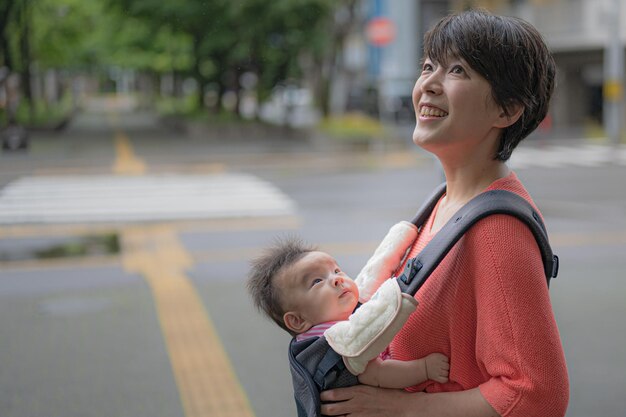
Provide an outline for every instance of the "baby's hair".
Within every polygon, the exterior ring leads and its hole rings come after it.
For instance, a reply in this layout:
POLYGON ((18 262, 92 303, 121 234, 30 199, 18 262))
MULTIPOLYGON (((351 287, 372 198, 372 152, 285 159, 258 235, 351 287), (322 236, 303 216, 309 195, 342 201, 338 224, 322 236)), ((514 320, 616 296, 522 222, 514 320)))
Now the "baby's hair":
POLYGON ((251 268, 248 279, 247 287, 256 308, 264 313, 281 327, 294 336, 294 332, 287 328, 283 320, 284 311, 281 290, 275 286, 275 280, 281 271, 294 264, 307 254, 317 249, 306 244, 298 237, 291 236, 284 238, 279 238, 258 257, 251 261, 251 268))

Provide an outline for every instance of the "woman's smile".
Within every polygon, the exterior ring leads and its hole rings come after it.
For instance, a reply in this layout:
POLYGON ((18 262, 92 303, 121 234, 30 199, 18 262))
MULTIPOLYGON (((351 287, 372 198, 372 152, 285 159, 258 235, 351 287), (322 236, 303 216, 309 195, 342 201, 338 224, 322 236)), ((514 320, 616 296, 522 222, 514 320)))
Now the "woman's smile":
POLYGON ((430 105, 420 105, 419 110, 419 115, 420 119, 437 119, 442 118, 447 116, 448 114, 447 112, 437 107, 430 105))

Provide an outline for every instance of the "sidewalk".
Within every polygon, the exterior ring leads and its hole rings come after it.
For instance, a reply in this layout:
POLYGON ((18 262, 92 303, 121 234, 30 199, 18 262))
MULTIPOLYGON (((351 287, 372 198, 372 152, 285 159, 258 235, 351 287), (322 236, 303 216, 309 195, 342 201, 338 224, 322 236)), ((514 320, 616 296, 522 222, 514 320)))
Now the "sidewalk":
MULTIPOLYGON (((301 172, 319 170, 349 170, 406 169, 433 163, 434 157, 411 142, 412 125, 392 126, 390 137, 385 143, 345 142, 324 136, 310 129, 291 129, 263 124, 246 123, 215 126, 197 123, 182 124, 145 112, 100 113, 80 112, 63 132, 31 132, 31 148, 26 152, 0 153, 0 186, 25 175, 110 174, 113 164, 118 163, 120 158, 117 137, 124 135, 126 153, 132 154, 136 162, 144 164, 148 173, 207 174, 228 171, 265 172, 301 172)), ((539 157, 544 148, 551 152, 554 146, 579 147, 590 144, 603 146, 603 141, 563 136, 563 132, 555 132, 552 136, 538 131, 522 142, 513 155, 520 154, 527 149, 536 149, 539 157)))
MULTIPOLYGON (((268 169, 283 170, 331 169, 335 170, 393 168, 406 168, 433 160, 429 154, 415 146, 411 141, 412 126, 389 126, 387 138, 380 142, 354 141, 333 138, 313 129, 295 129, 263 124, 258 125, 245 123, 240 126, 216 127, 205 124, 190 123, 187 128, 170 130, 173 135, 179 135, 190 148, 196 147, 202 154, 203 162, 217 166, 239 168, 250 170, 268 169)), ((140 144, 136 142, 138 149, 140 144)))

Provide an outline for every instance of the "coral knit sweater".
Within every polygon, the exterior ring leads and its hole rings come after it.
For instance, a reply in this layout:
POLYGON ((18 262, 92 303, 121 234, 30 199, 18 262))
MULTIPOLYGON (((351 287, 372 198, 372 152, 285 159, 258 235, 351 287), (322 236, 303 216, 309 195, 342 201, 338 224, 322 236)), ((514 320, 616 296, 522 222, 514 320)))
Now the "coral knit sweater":
MULTIPOLYGON (((407 389, 411 391, 441 392, 465 390, 477 387, 488 402, 501 416, 522 417, 564 417, 569 397, 569 385, 565 359, 547 288, 540 252, 531 231, 519 220, 507 215, 491 215, 475 224, 449 253, 416 295, 420 304, 391 344, 389 351, 393 359, 410 360, 424 357, 432 352, 440 352, 450 357, 451 368, 448 383, 442 384, 431 381, 407 389)), ((534 203, 514 172, 496 181, 488 189, 503 189, 514 192, 528 200, 534 207, 534 203)), ((432 238, 431 227, 437 207, 424 225, 408 258, 414 257, 432 238)))

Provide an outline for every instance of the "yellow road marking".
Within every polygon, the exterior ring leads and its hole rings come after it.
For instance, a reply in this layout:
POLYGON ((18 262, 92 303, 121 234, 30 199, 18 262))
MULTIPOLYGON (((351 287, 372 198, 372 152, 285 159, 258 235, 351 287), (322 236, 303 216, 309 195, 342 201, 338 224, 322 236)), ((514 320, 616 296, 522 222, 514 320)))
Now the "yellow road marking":
POLYGON ((383 166, 389 166, 397 168, 407 168, 415 166, 418 161, 418 159, 413 152, 402 151, 404 152, 388 152, 384 154, 383 159, 383 166))
MULTIPOLYGON (((265 249, 262 247, 250 247, 246 248, 238 247, 237 248, 215 249, 202 251, 193 253, 193 259, 198 263, 207 263, 230 262, 250 260, 259 255, 265 249)), ((371 242, 354 242, 326 243, 318 245, 319 249, 338 256, 369 254, 373 253, 379 242, 369 241, 371 242)))
MULTIPOLYGON (((0 269, 7 270, 57 269, 73 267, 82 268, 115 266, 121 263, 117 255, 100 256, 39 260, 17 261, 0 261, 0 269)), ((613 233, 587 234, 556 234, 551 237, 551 243, 557 254, 560 248, 569 247, 600 246, 604 245, 615 246, 626 245, 626 232, 617 232, 613 233)), ((244 261, 252 259, 263 251, 263 247, 238 247, 188 252, 194 263, 214 263, 244 261)), ((44 233, 47 229, 23 227, 7 231, 0 227, 0 238, 39 236, 66 236, 72 234, 81 235, 94 234, 93 230, 86 227, 72 229, 54 228, 44 233)), ((379 243, 375 241, 368 242, 326 242, 318 245, 320 249, 338 256, 372 254, 379 243)), ((245 223, 235 229, 230 229, 228 223, 222 227, 217 225, 198 223, 186 223, 181 227, 176 223, 160 225, 163 227, 180 230, 211 232, 215 226, 217 231, 228 230, 237 231, 246 229, 245 223)), ((270 223, 264 225, 271 230, 279 229, 280 223, 270 223)), ((256 221, 254 225, 261 228, 263 222, 256 221)), ((103 232, 112 233, 111 229, 103 228, 103 232)), ((297 225, 283 225, 282 226, 297 228, 297 225)))
POLYGON ((187 232, 242 232, 256 230, 291 230, 301 228, 301 221, 299 217, 295 216, 278 216, 276 217, 254 217, 240 218, 218 219, 177 223, 176 227, 178 231, 187 232))
POLYGON ((626 232, 619 232, 593 233, 584 234, 582 233, 556 234, 550 237, 550 242, 553 248, 579 246, 590 246, 613 245, 621 245, 626 244, 626 232))
MULTIPOLYGON (((301 225, 300 219, 295 216, 279 216, 273 217, 223 218, 215 219, 173 221, 160 223, 166 226, 175 228, 178 232, 234 232, 256 230, 287 230, 298 229, 301 225)), ((0 226, 0 239, 38 237, 65 236, 81 236, 85 235, 118 233, 124 226, 116 223, 104 223, 100 224, 84 224, 14 225, 0 226)))
POLYGON ((92 224, 51 224, 49 225, 25 224, 23 225, 14 225, 0 226, 0 239, 39 237, 70 236, 78 236, 98 234, 109 234, 117 232, 118 226, 110 224, 104 224, 100 225, 92 224))
MULTIPOLYGON (((227 165, 223 163, 209 163, 187 164, 185 166, 160 164, 161 165, 150 165, 149 170, 152 172, 164 172, 168 173, 175 172, 182 174, 190 173, 197 174, 211 174, 222 173, 227 170, 227 165)), ((111 166, 92 166, 88 167, 50 167, 33 170, 34 176, 54 175, 84 175, 105 174, 110 172, 111 166)))
POLYGON ((115 135, 116 160, 112 168, 114 173, 121 175, 143 175, 146 171, 146 164, 136 156, 129 138, 125 133, 117 131, 115 135))
POLYGON ((142 274, 152 290, 156 308, 169 354, 173 372, 179 391, 186 417, 250 417, 254 416, 244 391, 236 377, 226 353, 219 339, 212 323, 195 288, 184 272, 193 262, 190 255, 178 240, 174 228, 156 225, 131 227, 127 228, 122 232, 123 260, 126 271, 142 274))
POLYGON ((34 259, 10 261, 0 261, 0 270, 4 271, 13 270, 39 270, 46 271, 60 269, 66 269, 114 267, 121 265, 120 257, 116 255, 98 255, 96 256, 86 256, 70 258, 34 259))

